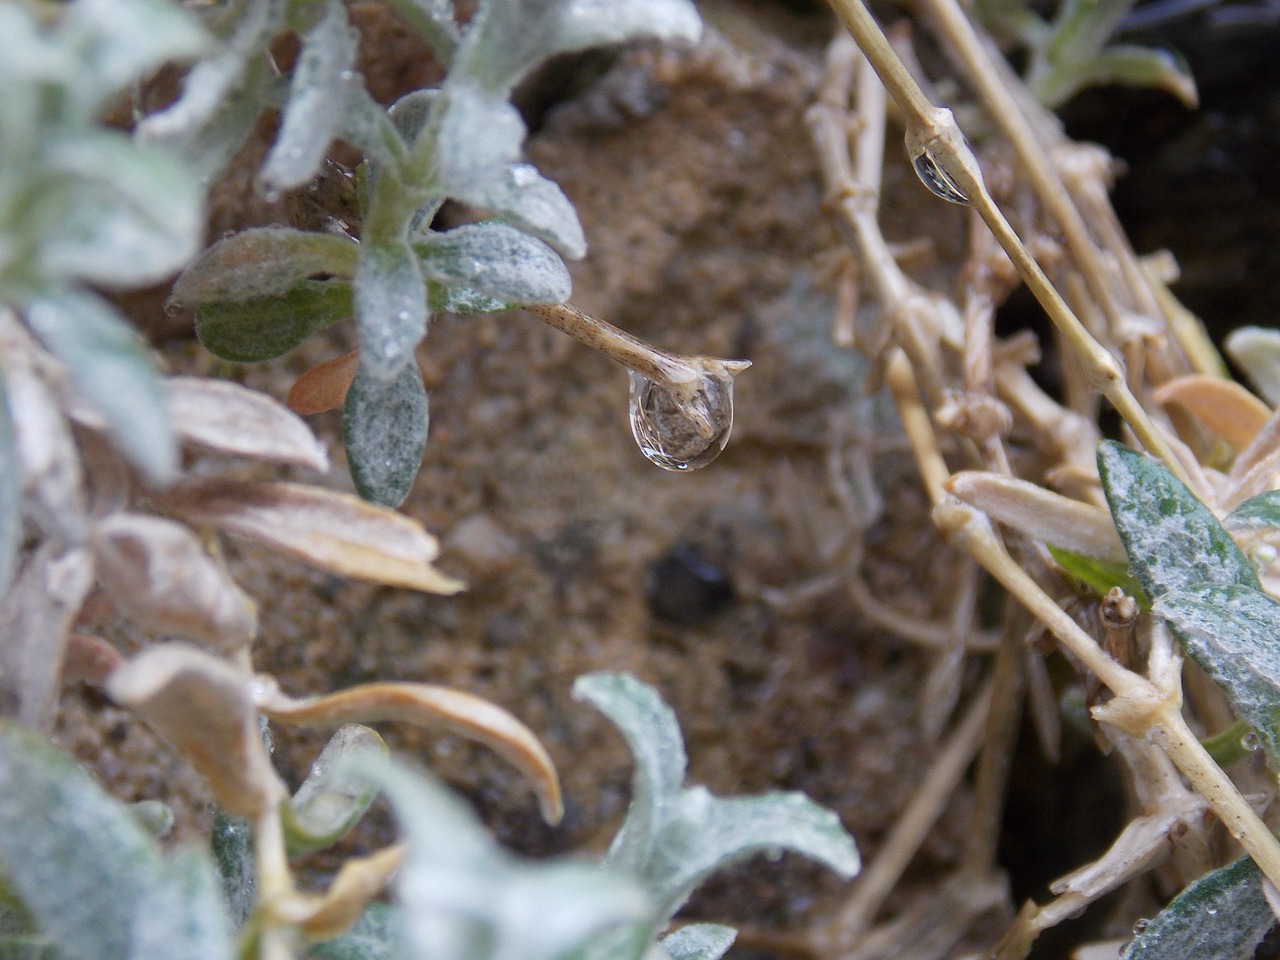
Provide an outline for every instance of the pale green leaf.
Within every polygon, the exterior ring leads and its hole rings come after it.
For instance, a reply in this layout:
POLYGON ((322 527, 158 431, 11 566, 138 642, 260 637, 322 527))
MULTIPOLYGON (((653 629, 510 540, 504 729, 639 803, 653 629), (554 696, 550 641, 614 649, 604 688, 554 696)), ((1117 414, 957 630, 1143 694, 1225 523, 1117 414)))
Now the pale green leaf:
POLYGON ((1155 604, 1154 611, 1166 621, 1189 654, 1228 696, 1238 716, 1254 729, 1274 763, 1280 760, 1280 643, 1280 604, 1261 591, 1240 585, 1196 584, 1165 595, 1155 604))
POLYGON ((686 926, 663 938, 660 942, 662 947, 672 960, 719 960, 733 943, 736 937, 736 932, 733 928, 717 924, 702 923, 686 926))
POLYGON ((1242 369, 1261 397, 1274 407, 1280 404, 1280 330, 1250 326, 1238 328, 1229 334, 1224 343, 1224 349, 1233 361, 1242 369))
POLYGON ((161 867, 160 875, 151 896, 135 918, 133 931, 136 942, 132 956, 138 960, 153 960, 162 956, 167 960, 227 960, 233 955, 231 931, 217 873, 207 853, 195 846, 179 848, 161 867))
POLYGON ((1246 530, 1280 529, 1280 491, 1268 491, 1245 501, 1235 508, 1224 520, 1225 525, 1231 529, 1246 530))
POLYGON ((176 474, 177 448, 168 420, 162 386, 140 338, 105 301, 92 294, 65 292, 59 296, 32 301, 27 310, 27 323, 49 350, 67 364, 76 387, 107 420, 116 446, 147 475, 154 484, 165 484, 176 474))
POLYGON ((465 201, 491 181, 502 176, 509 166, 518 160, 526 128, 517 110, 505 100, 505 91, 494 92, 473 84, 461 82, 446 84, 434 101, 433 107, 437 188, 445 194, 465 201))
POLYGON ((449 286, 436 282, 428 281, 427 285, 429 309, 433 312, 472 313, 486 313, 505 312, 517 305, 500 301, 467 287, 449 286))
POLYGON ((398 507, 409 494, 420 467, 428 430, 428 399, 417 363, 409 363, 390 381, 381 380, 367 372, 362 362, 348 391, 342 414, 342 431, 351 475, 357 490, 365 500, 391 507, 398 507))
POLYGON ((2 935, 0 939, 0 960, 58 960, 57 953, 53 945, 43 938, 37 936, 9 935, 2 935))
POLYGON ((211 848, 224 899, 228 906, 231 922, 237 930, 247 921, 257 903, 257 881, 253 855, 252 829, 248 821, 229 817, 221 808, 215 805, 211 841, 211 848))
POLYGON ((348 724, 336 731, 314 763, 307 778, 282 811, 289 856, 293 858, 325 848, 340 840, 364 814, 376 794, 376 789, 364 779, 352 773, 349 761, 362 757, 384 757, 387 752, 385 744, 375 731, 357 724, 348 724))
POLYGON ((350 240, 329 234, 279 227, 262 227, 243 231, 216 243, 203 253, 174 281, 173 298, 180 303, 199 304, 223 301, 237 302, 260 298, 285 296, 307 277, 328 274, 346 279, 354 276, 360 247, 350 240))
POLYGON ((432 113, 433 105, 440 93, 438 89, 429 88, 413 91, 400 98, 388 108, 387 115, 404 142, 409 145, 414 144, 427 125, 432 113))
POLYGON ((1067 573, 1091 588, 1100 596, 1104 596, 1114 587, 1118 587, 1137 601, 1142 609, 1149 610, 1151 603, 1137 579, 1130 573, 1128 565, 1082 554, 1048 545, 1048 549, 1055 562, 1067 573))
POLYGON ((394 907, 381 903, 371 903, 351 929, 338 938, 317 944, 310 949, 306 956, 312 960, 402 960, 407 956, 403 943, 401 913, 394 907))
POLYGON ((1263 938, 1276 921, 1264 895, 1262 874, 1250 858, 1244 857, 1227 866, 1205 875, 1186 888, 1144 927, 1124 951, 1121 960, 1251 960, 1263 938))
POLYGON ((1112 441, 1104 441, 1098 449, 1098 464, 1103 487, 1133 571, 1149 597, 1156 601, 1168 592, 1193 584, 1210 583, 1222 585, 1235 584, 1261 589, 1255 571, 1215 516, 1176 478, 1158 462, 1112 441))
POLYGON ((0 596, 7 592, 16 567, 17 552, 22 540, 22 495, 23 473, 17 446, 17 442, 2 370, 0 368, 0 596))
POLYGON ((567 300, 571 291, 570 276, 559 256, 540 240, 500 223, 487 222, 463 226, 441 233, 428 233, 412 245, 420 258, 424 275, 429 279, 452 286, 466 287, 508 303, 559 303, 567 300))
POLYGON ((314 333, 352 316, 354 309, 351 284, 340 281, 302 281, 285 295, 234 302, 223 301, 199 306, 196 315, 196 334, 204 346, 217 356, 234 362, 251 363, 278 357, 293 349, 314 333))
POLYGON ((388 111, 371 97, 358 74, 352 74, 344 79, 345 87, 341 94, 345 106, 337 136, 356 147, 368 158, 381 165, 394 167, 402 163, 407 153, 406 140, 388 115, 388 111))
POLYGON ((362 246, 356 278, 354 303, 361 351, 361 368, 377 379, 386 382, 395 380, 413 360, 413 350, 426 333, 427 311, 425 282, 416 255, 408 243, 396 241, 380 244, 369 242, 362 246))
POLYGON ((533 166, 524 163, 510 164, 502 172, 470 187, 460 198, 547 242, 571 259, 580 259, 586 252, 585 237, 574 207, 557 184, 541 176, 533 166))

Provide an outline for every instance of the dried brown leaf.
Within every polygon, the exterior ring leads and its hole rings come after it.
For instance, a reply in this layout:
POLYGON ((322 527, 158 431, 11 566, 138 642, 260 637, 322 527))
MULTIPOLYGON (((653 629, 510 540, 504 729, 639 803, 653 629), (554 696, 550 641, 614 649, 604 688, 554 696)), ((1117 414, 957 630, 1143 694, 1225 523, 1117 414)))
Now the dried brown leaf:
POLYGON ((175 431, 182 442, 222 453, 297 465, 321 472, 328 471, 328 457, 323 447, 306 424, 294 413, 268 396, 229 381, 176 376, 165 383, 167 405, 175 431))
POLYGON ((0 609, 0 714, 15 714, 23 724, 39 729, 51 728, 66 643, 72 625, 93 583, 93 558, 89 551, 82 548, 70 548, 48 541, 38 549, 5 596, 0 609))
POLYGON ((1162 385, 1153 392, 1153 400, 1162 405, 1175 405, 1186 411, 1203 427, 1214 435, 1222 438, 1236 450, 1243 450, 1252 442, 1272 414, 1270 409, 1260 400, 1242 386, 1230 380, 1203 374, 1193 374, 1175 378, 1162 385))
POLYGON ((34 370, 18 355, 5 371, 5 385, 16 434, 18 456, 22 464, 24 509, 41 529, 56 533, 71 543, 83 539, 86 511, 83 489, 84 477, 72 433, 55 394, 34 370))
POLYGON ((528 728, 507 711, 475 695, 442 686, 406 683, 373 683, 321 697, 295 700, 268 683, 257 686, 257 703, 265 715, 284 724, 307 727, 336 727, 343 724, 395 720, 428 727, 439 727, 488 746, 522 772, 534 788, 543 816, 550 823, 558 823, 563 811, 559 780, 553 763, 542 744, 528 728))
POLYGON ((159 633, 175 633, 229 651, 249 643, 257 633, 256 605, 205 550, 195 535, 185 526, 164 518, 130 513, 116 513, 95 524, 91 539, 97 557, 99 580, 122 613, 159 633))
POLYGON ((245 482, 217 479, 180 486, 155 497, 155 504, 193 524, 206 524, 250 539, 303 562, 341 575, 433 593, 454 594, 466 585, 437 571, 431 564, 438 553, 438 541, 417 522, 401 514, 350 495, 304 485, 276 482, 245 482))
POLYGON ((301 415, 311 415, 342 407, 355 375, 358 364, 358 351, 352 351, 342 356, 314 366, 299 376, 287 394, 286 403, 290 409, 301 415))
POLYGON ((125 662, 124 658, 113 646, 95 635, 72 633, 66 645, 61 677, 61 681, 64 686, 82 682, 97 686, 103 685, 114 671, 125 662))
POLYGON ((1122 562, 1127 558, 1109 513, 1103 508, 1067 498, 1026 481, 981 471, 963 471, 953 475, 946 483, 948 491, 992 518, 1046 544, 1095 557, 1122 562))
POLYGON ((232 816, 255 818, 285 797, 285 789, 272 768, 259 733, 257 712, 248 689, 254 678, 215 655, 187 645, 176 643, 152 648, 127 662, 113 673, 106 686, 113 700, 134 710, 187 757, 208 782, 217 800, 232 816))
POLYGON ((357 920, 374 897, 381 893, 405 859, 406 847, 397 844, 367 856, 346 860, 323 897, 312 897, 295 894, 273 905, 276 915, 290 923, 297 925, 306 936, 314 940, 330 939, 341 935, 357 920))

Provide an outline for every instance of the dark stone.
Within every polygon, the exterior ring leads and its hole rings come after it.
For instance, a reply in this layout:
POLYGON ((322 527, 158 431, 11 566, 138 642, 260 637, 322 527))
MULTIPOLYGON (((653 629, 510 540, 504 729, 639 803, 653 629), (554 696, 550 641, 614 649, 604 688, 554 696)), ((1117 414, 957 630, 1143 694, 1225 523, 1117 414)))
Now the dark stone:
POLYGON ((695 545, 677 544, 655 561, 648 571, 646 590, 650 608, 655 616, 680 626, 696 626, 728 608, 734 600, 734 590, 727 573, 713 563, 695 545))

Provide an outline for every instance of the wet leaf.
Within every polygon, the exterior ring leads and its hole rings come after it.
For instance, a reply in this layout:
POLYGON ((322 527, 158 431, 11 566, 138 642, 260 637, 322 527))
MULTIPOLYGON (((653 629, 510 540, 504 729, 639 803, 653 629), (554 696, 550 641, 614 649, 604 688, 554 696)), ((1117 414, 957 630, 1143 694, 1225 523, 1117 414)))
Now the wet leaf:
POLYGON ((435 960, 553 960, 574 955, 602 931, 649 920, 651 907, 643 892, 627 879, 589 864, 562 861, 529 863, 515 859, 496 845, 468 809, 434 780, 387 761, 361 770, 382 788, 396 810, 409 851, 397 884, 403 935, 413 955, 429 955, 435 960))
POLYGON ((254 818, 283 798, 283 790, 259 737, 257 713, 247 688, 251 678, 221 658, 184 644, 172 643, 147 649, 112 673, 106 689, 116 702, 134 710, 155 730, 178 748, 207 780, 218 802, 232 816, 254 818))
POLYGON ((345 399, 342 420, 342 432, 352 478, 357 490, 364 499, 392 508, 400 506, 408 496, 418 473, 426 443, 428 427, 428 399, 417 363, 409 363, 393 380, 385 381, 367 373, 362 365, 357 371, 345 399))
POLYGON ((32 301, 27 311, 27 322, 43 343, 68 366, 75 386, 109 422, 114 444, 156 485, 169 482, 177 472, 177 450, 168 421, 161 384, 140 338, 105 301, 89 293, 65 293, 59 296, 32 301))
POLYGON ((340 281, 303 281, 282 296, 251 299, 240 302, 221 301, 199 307, 196 316, 196 333, 202 344, 218 357, 235 362, 250 363, 271 359, 287 353, 313 334, 333 324, 350 318, 354 311, 351 285, 340 281))
POLYGON ((563 262, 545 243, 512 227, 490 221, 462 226, 442 233, 429 233, 414 243, 414 250, 421 259, 424 276, 448 285, 470 288, 497 299, 512 303, 563 302, 571 293, 571 280, 563 262))
POLYGON ((1010 477, 979 471, 960 471, 947 480, 946 489, 963 501, 981 510, 993 519, 1007 525, 1039 542, 1068 551, 1115 562, 1124 561, 1126 556, 1114 523, 1107 511, 1093 505, 1064 497, 1037 485, 1010 477))
POLYGON ((407 242, 362 245, 360 263, 355 282, 355 308, 363 368, 373 377, 386 381, 394 380, 413 359, 413 350, 425 334, 427 321, 426 287, 416 256, 407 242))
POLYGON ((194 524, 204 524, 248 538, 300 561, 345 576, 435 593, 457 593, 466 585, 436 571, 431 565, 438 553, 438 542, 415 520, 349 495, 299 484, 260 482, 247 483, 216 479, 186 485, 156 497, 152 502, 194 524))
POLYGON ((836 815, 798 793, 772 793, 742 798, 717 798, 701 787, 682 788, 686 758, 674 714, 653 689, 626 675, 601 673, 582 677, 574 684, 574 696, 592 703, 617 725, 637 759, 631 807, 604 861, 605 866, 638 878, 657 903, 660 922, 674 915, 695 887, 713 872, 755 853, 791 850, 815 859, 847 878, 856 874, 861 866, 855 846, 836 815))
POLYGON ((1263 894, 1263 876, 1250 857, 1243 857, 1232 864, 1204 876, 1186 888, 1139 933, 1122 954, 1122 960, 1249 960, 1276 919, 1263 894))
POLYGON ((736 938, 736 932, 733 928, 717 924, 701 923, 683 927, 660 940, 661 946, 672 960, 719 960, 728 950, 736 938))
POLYGON ((343 356, 317 364, 304 373, 295 381, 286 398, 286 405, 298 415, 312 415, 341 407, 357 371, 359 356, 358 351, 351 351, 343 356))
POLYGON ((259 687, 258 707, 273 720, 293 726, 334 727, 348 723, 400 721, 431 728, 438 727, 488 746, 518 769, 532 783, 545 820, 557 824, 563 813, 559 782, 553 762, 536 736, 522 723, 504 709, 471 694, 441 686, 407 683, 377 683, 356 686, 333 694, 305 699, 289 698, 272 685, 259 687))
POLYGON ((1173 404, 1186 411, 1203 427, 1215 436, 1220 437, 1238 451, 1245 450, 1269 419, 1271 412, 1268 407, 1237 383, 1220 377, 1200 374, 1177 377, 1154 390, 1153 399, 1158 403, 1166 406, 1173 404))
POLYGON ((406 955, 402 937, 402 921, 398 909, 386 904, 372 902, 353 926, 341 936, 313 946, 306 956, 312 960, 401 960, 406 955))
POLYGON ((1224 341, 1224 349, 1235 363, 1241 368, 1262 397, 1273 406, 1280 406, 1280 330, 1251 326, 1236 328, 1224 341))
POLYGON ((99 788, 79 766, 29 732, 0 723, 0 859, 5 865, 5 877, 61 960, 197 960, 224 960, 233 954, 225 913, 208 858, 195 849, 182 850, 168 863, 161 858, 157 844, 123 807, 99 788))
POLYGON ((185 304, 208 304, 222 302, 242 302, 266 298, 283 298, 309 277, 326 274, 349 280, 355 273, 359 248, 353 241, 330 234, 274 226, 249 229, 215 243, 190 265, 175 282, 172 296, 177 302, 185 304))
POLYGON ((354 67, 357 51, 357 35, 348 22, 344 6, 337 0, 326 0, 323 17, 303 37, 303 45, 292 74, 289 93, 276 141, 265 162, 259 178, 268 191, 280 191, 303 185, 312 178, 339 129, 346 110, 347 83, 354 67))
POLYGON ((1113 562, 1048 546, 1049 551, 1054 560, 1065 572, 1093 589, 1098 596, 1104 596, 1114 587, 1118 587, 1126 594, 1134 598, 1143 610, 1150 610, 1151 603, 1142 586, 1130 572, 1128 562, 1113 562))
POLYGON ((296 465, 320 472, 327 471, 329 464, 325 449, 306 424, 290 410, 264 394, 229 381, 189 377, 173 377, 165 381, 166 401, 175 432, 183 443, 222 453, 296 465))
POLYGON ((376 732, 364 726, 349 724, 338 729, 314 763, 307 778, 282 811, 289 856, 293 858, 331 846, 344 836, 364 814, 376 794, 376 789, 366 781, 353 774, 343 761, 365 756, 385 757, 388 749, 376 732))
POLYGON ((1280 634, 1280 604, 1261 591, 1236 584, 1196 584, 1165 595, 1156 604, 1153 611, 1167 621, 1179 642, 1229 698, 1238 716, 1253 728, 1274 764, 1280 763, 1280 649, 1275 640, 1280 634))
POLYGON ((225 653, 248 645, 257 633, 256 604, 240 589, 221 564, 211 558, 197 537, 185 526, 164 518, 123 512, 106 517, 95 525, 92 536, 99 580, 121 613, 160 634, 176 634, 203 642, 225 653))
POLYGON ((541 239, 571 259, 580 259, 586 252, 585 237, 574 207, 557 184, 543 177, 530 164, 516 163, 508 166, 500 173, 470 187, 466 192, 465 200, 518 228, 541 239))
POLYGON ((89 551, 77 547, 68 549, 53 541, 46 541, 30 559, 0 604, 0 710, 7 714, 15 713, 25 725, 46 730, 52 725, 65 647, 72 625, 93 583, 93 562, 89 551))
POLYGON ((1107 440, 1099 446, 1098 462, 1104 490, 1133 570, 1148 596, 1158 601, 1164 594, 1193 584, 1210 583, 1222 585, 1237 584, 1260 590, 1256 573, 1216 517, 1185 486, 1158 462, 1107 440))

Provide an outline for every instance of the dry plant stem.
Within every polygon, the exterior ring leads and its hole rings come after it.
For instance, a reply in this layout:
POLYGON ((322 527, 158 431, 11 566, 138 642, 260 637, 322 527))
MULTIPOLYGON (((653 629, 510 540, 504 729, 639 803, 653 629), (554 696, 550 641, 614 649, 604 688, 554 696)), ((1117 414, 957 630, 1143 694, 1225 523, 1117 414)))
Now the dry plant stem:
POLYGON ((910 362, 902 351, 896 350, 889 357, 886 369, 886 380, 895 402, 901 422, 911 445, 923 483, 932 503, 936 506, 947 497, 945 484, 950 474, 943 457, 927 411, 923 405, 910 362))
POLYGON ((523 308, 556 329, 569 335, 652 381, 672 386, 694 383, 701 377, 701 371, 694 358, 668 353, 605 321, 587 314, 568 304, 548 304, 544 305, 528 305, 523 308))
POLYGON ((822 956, 850 949, 877 914, 948 803, 981 744, 991 707, 994 682, 988 681, 941 749, 929 772, 906 807, 896 819, 892 830, 871 865, 857 878, 852 895, 833 920, 811 934, 815 951, 822 956))
POLYGON ((1010 558, 983 514, 953 499, 939 504, 934 511, 935 522, 948 538, 969 553, 1026 606, 1082 664, 1092 671, 1117 696, 1103 707, 1094 709, 1096 717, 1140 738, 1145 737, 1160 746, 1201 795, 1209 802, 1215 813, 1273 883, 1280 877, 1280 845, 1223 771, 1212 760, 1181 716, 1181 696, 1176 673, 1162 686, 1128 670, 1106 655, 1091 637, 1042 590, 1037 583, 1010 558))
POLYGON ((912 156, 928 155, 956 185, 982 217, 1033 293, 1084 363, 1091 382, 1110 401, 1142 444, 1182 480, 1186 475, 1172 450, 1126 384, 1123 371, 1117 360, 1096 341, 1062 299, 987 192, 979 168, 950 111, 933 106, 899 60, 861 0, 829 0, 837 14, 849 30, 904 113, 908 126, 907 141, 912 156))

